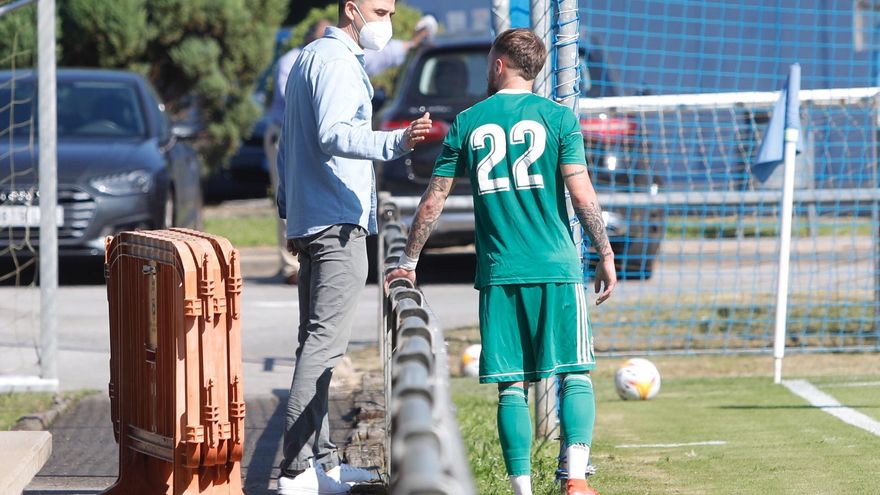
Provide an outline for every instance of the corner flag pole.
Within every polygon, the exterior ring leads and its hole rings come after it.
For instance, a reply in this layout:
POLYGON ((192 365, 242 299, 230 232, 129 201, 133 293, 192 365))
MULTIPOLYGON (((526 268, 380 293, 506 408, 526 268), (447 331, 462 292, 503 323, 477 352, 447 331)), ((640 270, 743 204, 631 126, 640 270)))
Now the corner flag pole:
POLYGON ((791 66, 790 72, 784 93, 785 128, 784 133, 783 162, 784 168, 783 191, 780 215, 780 236, 779 267, 777 283, 774 349, 774 383, 779 384, 782 379, 782 366, 785 350, 788 290, 789 286, 791 243, 791 231, 793 212, 793 199, 796 159, 800 132, 799 105, 800 75, 800 66, 796 64, 791 66))
POLYGON ((775 323, 774 356, 775 360, 774 383, 779 384, 782 378, 782 362, 784 357, 786 333, 788 288, 789 284, 791 240, 791 228, 793 212, 793 197, 796 153, 799 131, 798 129, 786 128, 784 146, 784 174, 782 204, 780 215, 780 235, 779 272, 777 282, 777 293, 775 323))

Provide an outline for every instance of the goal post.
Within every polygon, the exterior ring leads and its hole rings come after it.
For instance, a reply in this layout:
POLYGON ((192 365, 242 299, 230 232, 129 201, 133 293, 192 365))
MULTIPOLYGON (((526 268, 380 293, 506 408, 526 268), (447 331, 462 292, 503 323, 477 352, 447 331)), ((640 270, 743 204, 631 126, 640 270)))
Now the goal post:
POLYGON ((38 36, 38 57, 39 189, 40 193, 39 204, 41 214, 39 247, 40 315, 40 330, 41 340, 40 367, 41 377, 49 387, 58 388, 58 367, 57 363, 58 347, 57 322, 58 262, 58 231, 55 214, 57 205, 57 154, 56 67, 55 0, 38 0, 37 32, 38 36))
POLYGON ((56 41, 55 0, 17 0, 0 5, 0 20, 8 20, 13 16, 22 16, 18 21, 9 23, 23 30, 35 25, 36 46, 20 46, 18 31, 7 42, 8 51, 0 62, 8 69, 9 79, 0 86, 3 96, 0 100, 0 138, 5 148, 0 157, 7 172, 0 172, 0 207, 4 208, 0 230, 0 259, 4 267, 0 281, 14 286, 0 288, 12 297, 6 298, 9 305, 0 317, 0 327, 4 332, 4 354, 8 358, 0 374, 0 391, 57 391, 59 387, 57 317, 58 271, 56 105, 56 41), (23 155, 38 156, 36 163, 19 163, 23 155), (33 66, 20 67, 19 60, 35 59, 33 66), (36 362, 22 356, 31 355, 25 349, 33 349, 36 362), (32 296, 39 292, 39 305, 32 303, 32 296), (32 81, 37 90, 27 89, 32 81))

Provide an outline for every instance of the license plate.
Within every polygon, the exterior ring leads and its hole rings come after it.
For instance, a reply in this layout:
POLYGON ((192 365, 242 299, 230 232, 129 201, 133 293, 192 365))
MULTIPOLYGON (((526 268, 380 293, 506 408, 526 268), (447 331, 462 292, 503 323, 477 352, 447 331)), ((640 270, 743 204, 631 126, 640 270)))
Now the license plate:
MULTIPOLYGON (((9 227, 39 227, 41 214, 39 205, 30 206, 20 205, 12 205, 10 206, 0 206, 0 228, 9 227)), ((56 209, 56 223, 59 227, 63 225, 64 214, 63 207, 59 206, 56 209)))

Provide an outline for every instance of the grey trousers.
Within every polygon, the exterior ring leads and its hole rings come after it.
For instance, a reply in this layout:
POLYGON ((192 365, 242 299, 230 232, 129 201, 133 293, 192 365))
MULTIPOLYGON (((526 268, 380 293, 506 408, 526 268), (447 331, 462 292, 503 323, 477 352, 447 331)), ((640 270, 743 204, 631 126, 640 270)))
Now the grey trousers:
POLYGON ((357 301, 365 285, 368 269, 366 246, 366 231, 360 226, 344 224, 333 226, 311 237, 294 239, 294 243, 299 251, 299 307, 300 315, 295 367, 286 411, 283 447, 282 475, 291 476, 309 467, 309 459, 313 458, 327 469, 335 467, 339 462, 336 446, 330 440, 328 413, 330 383, 333 369, 345 354, 350 337, 357 301))

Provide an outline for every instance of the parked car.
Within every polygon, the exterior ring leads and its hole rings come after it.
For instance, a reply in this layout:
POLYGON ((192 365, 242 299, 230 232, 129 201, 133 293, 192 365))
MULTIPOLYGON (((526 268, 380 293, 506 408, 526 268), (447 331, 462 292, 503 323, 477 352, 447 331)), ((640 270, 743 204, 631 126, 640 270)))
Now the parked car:
POLYGON ((230 159, 227 165, 214 168, 204 180, 203 185, 205 201, 209 203, 218 203, 227 200, 258 198, 268 198, 270 187, 270 180, 268 160, 264 148, 264 136, 269 120, 267 112, 255 123, 248 136, 242 140, 240 147, 230 159))
MULTIPOLYGON (((380 114, 380 128, 386 130, 401 129, 426 111, 431 113, 433 128, 423 144, 412 153, 392 162, 376 164, 379 189, 388 193, 401 209, 402 219, 410 222, 423 192, 429 181, 444 138, 456 115, 484 98, 486 94, 486 58, 492 40, 487 36, 438 38, 432 46, 421 49, 404 69, 397 95, 380 114)), ((601 199, 602 192, 657 192, 661 182, 651 172, 645 130, 640 127, 636 118, 625 117, 582 117, 581 123, 590 174, 601 199)), ((665 220, 661 209, 607 208, 605 219, 620 274, 627 278, 647 278, 651 276, 654 259, 665 231, 665 220)), ((470 181, 463 179, 458 181, 439 220, 434 234, 428 242, 429 248, 465 245, 474 242, 474 220, 470 181)), ((599 44, 594 42, 589 49, 582 49, 582 97, 590 98, 620 95, 619 85, 605 61, 599 44)), ((591 266, 595 266, 595 256, 588 253, 591 266)))
MULTIPOLYGON (((104 256, 104 237, 125 230, 163 228, 173 226, 199 228, 201 223, 200 165, 195 151, 176 136, 156 93, 142 76, 130 72, 101 70, 59 69, 57 73, 57 135, 58 235, 59 255, 63 258, 104 256)), ((0 238, 0 256, 10 256, 9 243, 20 243, 27 237, 36 249, 39 232, 38 150, 35 143, 38 126, 34 116, 37 112, 35 73, 0 72, 0 132, 4 137, 0 142, 0 228, 5 232, 0 238)))

